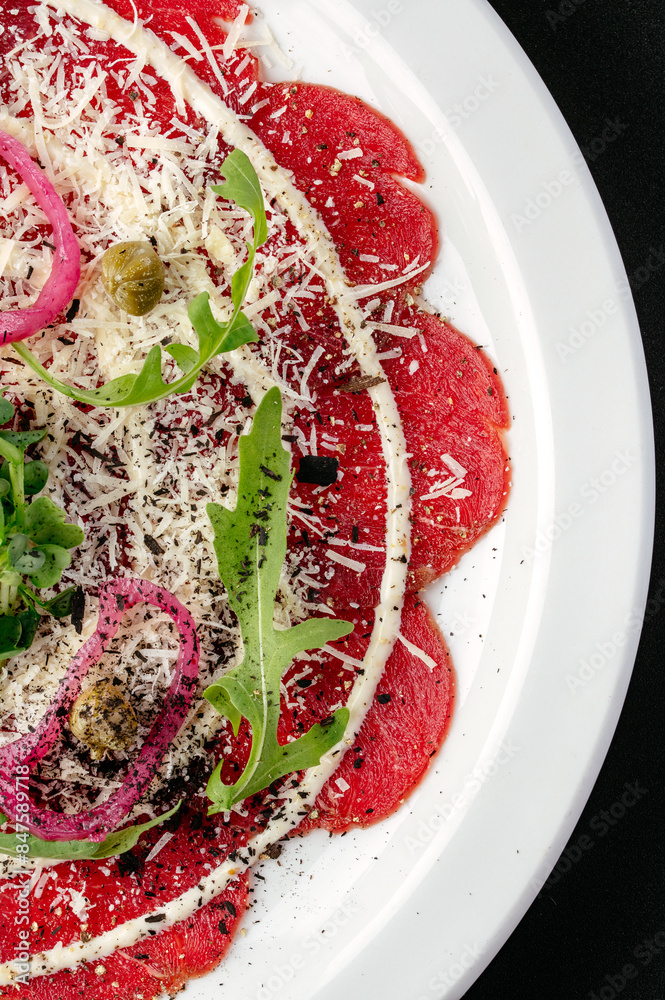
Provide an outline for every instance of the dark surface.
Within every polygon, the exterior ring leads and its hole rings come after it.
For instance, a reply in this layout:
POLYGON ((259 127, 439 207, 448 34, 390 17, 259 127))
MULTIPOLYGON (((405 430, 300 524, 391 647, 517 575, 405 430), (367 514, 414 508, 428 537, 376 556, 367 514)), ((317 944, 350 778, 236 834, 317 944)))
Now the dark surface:
MULTIPOLYGON (((665 1000, 665 561, 662 507, 659 503, 650 597, 638 658, 622 717, 610 750, 588 804, 553 875, 499 955, 465 996, 467 1000, 665 1000), (639 787, 620 804, 628 783, 639 787)), ((665 424, 665 239, 665 0, 490 0, 541 74, 583 150, 609 215, 633 289, 648 366, 655 419, 657 456, 662 453, 665 424), (618 138, 597 155, 593 152, 608 120, 625 126, 618 138), (661 263, 653 251, 663 251, 661 263)))

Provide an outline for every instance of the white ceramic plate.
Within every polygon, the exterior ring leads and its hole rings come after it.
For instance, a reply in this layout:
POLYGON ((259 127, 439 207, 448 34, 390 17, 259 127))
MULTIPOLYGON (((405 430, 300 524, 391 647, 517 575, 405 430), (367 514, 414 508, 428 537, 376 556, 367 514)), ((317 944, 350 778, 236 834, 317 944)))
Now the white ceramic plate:
MULTIPOLYGON (((288 846, 281 859, 260 868, 252 908, 228 958, 214 974, 189 986, 188 997, 242 1000, 387 1000, 454 1000, 461 997, 510 934, 550 872, 588 797, 612 736, 632 668, 646 594, 653 518, 653 454, 648 391, 638 328, 619 253, 597 192, 566 125, 527 58, 484 0, 262 0, 263 15, 304 77, 360 95, 397 121, 419 151, 429 174, 424 194, 439 216, 443 237, 441 259, 425 293, 477 342, 487 345, 505 380, 515 423, 509 437, 515 479, 506 518, 429 596, 451 645, 459 680, 459 696, 452 730, 429 776, 394 818, 370 830, 330 839, 320 831, 288 846)), ((274 78, 291 78, 293 72, 277 65, 274 78)))

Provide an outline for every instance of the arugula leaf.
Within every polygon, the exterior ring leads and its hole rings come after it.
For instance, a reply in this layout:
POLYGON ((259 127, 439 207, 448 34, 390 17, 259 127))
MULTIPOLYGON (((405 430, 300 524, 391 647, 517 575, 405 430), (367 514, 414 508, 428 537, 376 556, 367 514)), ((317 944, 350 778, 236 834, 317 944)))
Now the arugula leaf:
POLYGON ((221 169, 225 179, 222 184, 213 186, 212 190, 248 211, 253 219, 253 242, 247 244, 248 260, 233 274, 231 288, 233 313, 229 321, 221 324, 215 320, 210 309, 208 292, 202 292, 189 304, 188 315, 198 339, 198 351, 188 345, 174 344, 164 348, 184 374, 169 384, 163 380, 161 348, 157 344, 149 351, 140 372, 119 377, 94 390, 80 390, 57 379, 39 363, 30 350, 21 342, 12 345, 26 364, 51 386, 63 394, 88 405, 120 407, 150 403, 175 393, 186 393, 192 388, 205 365, 216 356, 233 350, 248 343, 258 341, 258 336, 242 309, 253 274, 256 252, 266 241, 268 236, 267 221, 260 183, 248 157, 240 149, 235 149, 226 158, 221 169))
POLYGON ((308 732, 291 743, 280 745, 277 736, 280 708, 280 680, 295 655, 349 634, 354 629, 350 622, 325 618, 309 619, 284 631, 273 627, 274 606, 286 550, 286 503, 293 476, 290 472, 290 457, 281 444, 281 396, 278 388, 270 389, 256 412, 250 434, 240 437, 240 473, 237 505, 234 511, 212 503, 206 509, 215 532, 214 544, 220 575, 228 592, 230 604, 240 623, 244 652, 244 661, 207 688, 203 695, 232 725, 236 737, 243 716, 252 726, 252 742, 249 760, 242 774, 232 786, 221 781, 221 760, 208 782, 209 814, 230 809, 232 805, 259 791, 286 774, 312 767, 343 737, 349 714, 346 708, 338 709, 330 719, 312 726, 308 732))
MULTIPOLYGON (((172 817, 180 807, 181 801, 174 808, 154 819, 141 824, 137 824, 111 833, 101 842, 93 843, 86 840, 78 841, 45 841, 31 834, 23 833, 0 834, 0 853, 19 858, 31 857, 48 858, 64 861, 73 860, 100 860, 122 854, 134 847, 143 833, 172 817), (27 843, 29 850, 23 848, 27 843)), ((7 821, 7 817, 0 813, 0 825, 7 821)))

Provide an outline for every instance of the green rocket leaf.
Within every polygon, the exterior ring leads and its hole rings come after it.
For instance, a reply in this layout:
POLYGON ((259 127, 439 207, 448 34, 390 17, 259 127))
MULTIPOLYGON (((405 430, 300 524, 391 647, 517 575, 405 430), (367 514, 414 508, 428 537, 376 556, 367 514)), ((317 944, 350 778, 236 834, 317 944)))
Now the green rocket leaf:
MULTIPOLYGON (((76 860, 104 859, 119 855, 134 847, 143 833, 167 820, 176 813, 180 806, 180 801, 174 808, 152 820, 116 831, 108 835, 103 841, 94 843, 86 840, 76 841, 45 841, 31 834, 23 833, 0 834, 0 853, 21 858, 29 857, 54 859, 63 861, 76 860), (28 846, 27 852, 24 845, 28 846)), ((0 813, 0 825, 7 821, 7 817, 0 813)))
MULTIPOLYGON (((190 392, 204 366, 214 357, 248 343, 258 341, 258 336, 242 309, 253 274, 256 252, 267 240, 268 232, 262 191, 255 171, 246 155, 238 148, 231 152, 222 165, 223 183, 212 187, 214 191, 248 211, 253 219, 253 242, 247 243, 248 259, 233 275, 231 286, 233 314, 226 323, 218 323, 211 314, 208 292, 201 293, 189 304, 188 315, 198 337, 198 351, 188 345, 174 344, 165 348, 184 374, 168 384, 163 380, 161 348, 157 345, 150 350, 139 373, 123 375, 94 390, 80 390, 57 379, 39 363, 30 350, 21 342, 12 345, 28 366, 50 385, 63 394, 88 405, 120 407, 150 403, 176 393, 190 392)), ((0 431, 0 435, 12 433, 0 431)))
POLYGON ((212 685, 203 694, 218 711, 229 719, 236 735, 243 716, 252 727, 252 746, 245 770, 232 786, 221 782, 222 760, 208 782, 209 814, 230 809, 232 805, 257 792, 287 774, 317 765, 322 757, 342 739, 349 716, 347 708, 338 709, 330 719, 317 724, 297 740, 283 745, 278 742, 277 730, 280 713, 280 680, 296 654, 350 634, 354 626, 349 622, 325 618, 309 619, 284 631, 273 627, 274 606, 286 550, 286 503, 291 484, 290 457, 281 444, 281 397, 277 387, 267 393, 256 413, 250 433, 240 438, 240 473, 237 505, 234 511, 212 503, 206 508, 215 533, 214 545, 220 573, 241 628, 245 659, 212 685))

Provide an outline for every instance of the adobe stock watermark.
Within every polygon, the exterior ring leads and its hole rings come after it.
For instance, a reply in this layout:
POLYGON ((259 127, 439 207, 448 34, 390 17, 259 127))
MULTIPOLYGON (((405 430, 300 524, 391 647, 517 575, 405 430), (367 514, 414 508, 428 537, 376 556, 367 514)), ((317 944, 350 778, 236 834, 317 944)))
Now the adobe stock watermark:
POLYGON ((384 30, 391 24, 395 17, 401 14, 405 11, 404 3, 400 0, 388 0, 385 6, 373 11, 365 21, 363 27, 357 30, 353 37, 353 45, 343 45, 342 50, 348 61, 369 47, 372 41, 381 35, 384 30))
POLYGON ((446 633, 454 637, 460 638, 469 634, 477 623, 477 619, 465 613, 456 612, 450 617, 445 615, 445 623, 446 633))
POLYGON ((333 938, 359 914, 362 908, 355 902, 348 900, 315 932, 310 933, 303 939, 301 949, 293 953, 287 961, 273 965, 273 972, 255 994, 255 1000, 270 1000, 282 993, 287 1000, 289 996, 289 986, 299 972, 307 966, 308 961, 318 954, 326 943, 333 938))
POLYGON ((617 119, 606 118, 604 127, 601 132, 573 153, 572 158, 577 167, 583 167, 589 163, 593 163, 627 130, 629 126, 617 119))
POLYGON ((617 282, 617 296, 607 298, 595 308, 586 310, 583 320, 568 329, 568 339, 557 341, 555 347, 558 357, 565 362, 578 353, 597 333, 603 329, 611 318, 618 313, 621 307, 621 301, 629 299, 631 290, 637 291, 665 266, 665 245, 658 248, 651 247, 645 262, 627 277, 617 282))
POLYGON ((448 801, 437 806, 432 816, 419 824, 416 836, 407 836, 405 842, 408 852, 413 855, 424 849, 453 814, 468 804, 481 787, 495 775, 500 769, 520 752, 521 748, 508 741, 501 744, 495 754, 469 772, 463 781, 461 790, 448 801))
POLYGON ((520 233, 532 226, 570 187, 579 184, 579 178, 573 170, 566 168, 560 171, 556 177, 542 182, 540 190, 527 200, 521 211, 511 213, 511 220, 517 232, 520 233))
POLYGON ((617 289, 621 295, 627 297, 630 291, 636 292, 649 282, 653 276, 660 273, 665 265, 665 245, 661 244, 659 248, 649 247, 649 256, 645 259, 644 263, 631 272, 627 279, 623 279, 617 283, 617 289))
POLYGON ((511 213, 511 220, 517 232, 520 233, 529 228, 572 187, 580 183, 579 173, 588 169, 588 163, 594 162, 628 129, 628 125, 617 119, 606 118, 601 132, 570 155, 572 166, 563 168, 553 177, 542 181, 540 189, 527 200, 520 211, 511 213))
POLYGON ((464 976, 465 972, 473 966, 483 954, 483 948, 476 942, 472 944, 467 944, 455 962, 451 963, 447 968, 438 972, 427 982, 428 995, 421 994, 416 1000, 431 1000, 432 994, 440 995, 441 991, 451 988, 464 976))
MULTIPOLYGON (((14 915, 14 923, 16 931, 15 951, 12 963, 15 971, 14 983, 28 984, 30 977, 30 898, 32 873, 29 869, 26 873, 26 880, 19 886, 14 915)), ((26 765, 17 765, 14 779, 16 787, 16 820, 14 824, 16 833, 16 851, 19 857, 27 860, 30 850, 28 819, 31 807, 28 786, 30 770, 26 765)))
POLYGON ((555 346, 557 354, 562 361, 566 361, 578 351, 607 324, 608 320, 619 312, 620 304, 615 298, 608 298, 597 308, 587 310, 583 321, 569 328, 569 337, 567 341, 558 341, 555 346))
MULTIPOLYGON (((472 91, 445 112, 445 117, 448 123, 452 128, 457 129, 486 103, 497 90, 501 87, 501 83, 492 73, 481 75, 472 91)), ((430 133, 429 137, 416 143, 419 154, 424 157, 430 156, 437 147, 446 143, 448 136, 446 131, 442 128, 437 128, 430 133)))
POLYGON ((625 618, 624 627, 615 631, 611 637, 596 643, 593 652, 580 659, 576 674, 567 673, 565 678, 569 691, 576 694, 597 677, 627 643, 631 635, 640 632, 643 626, 660 613, 665 605, 665 577, 661 577, 657 589, 647 602, 644 612, 632 611, 625 618))
POLYGON ((556 515, 547 527, 538 531, 533 546, 522 546, 522 562, 532 563, 535 559, 549 551, 554 543, 585 515, 586 511, 612 489, 640 460, 626 449, 616 452, 612 461, 600 474, 591 478, 580 487, 579 493, 580 499, 572 501, 567 508, 556 515))
POLYGON ((468 95, 445 112, 446 119, 453 128, 458 128, 463 122, 467 120, 501 87, 501 82, 490 72, 479 77, 476 85, 468 95))
POLYGON ((586 0, 561 0, 556 10, 547 10, 545 15, 551 28, 556 31, 559 26, 567 21, 583 4, 586 0))
POLYGON ((551 873, 531 879, 531 884, 542 893, 552 888, 580 862, 596 845, 602 839, 648 794, 648 789, 642 787, 640 781, 626 782, 622 794, 606 809, 602 809, 589 820, 588 831, 581 834, 572 842, 568 844, 551 873))
POLYGON ((639 976, 641 969, 647 968, 655 959, 660 957, 665 951, 665 930, 660 929, 651 936, 640 941, 633 949, 631 957, 636 961, 625 963, 618 972, 606 975, 601 986, 587 994, 588 1000, 615 1000, 626 988, 629 982, 636 980, 639 976))

